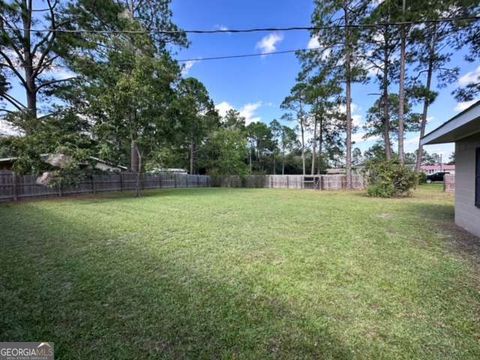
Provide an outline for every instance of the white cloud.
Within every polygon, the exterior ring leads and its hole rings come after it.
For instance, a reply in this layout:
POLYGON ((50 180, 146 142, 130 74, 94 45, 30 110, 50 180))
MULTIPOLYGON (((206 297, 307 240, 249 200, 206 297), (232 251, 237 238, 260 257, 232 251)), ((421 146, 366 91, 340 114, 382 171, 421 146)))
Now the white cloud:
POLYGON ((454 110, 458 112, 460 112, 466 109, 475 103, 479 99, 475 99, 473 100, 464 102, 460 102, 456 105, 454 110))
MULTIPOLYGON (((351 103, 351 110, 352 122, 354 126, 361 126, 363 123, 363 116, 358 112, 361 110, 359 106, 355 103, 351 103)), ((346 113, 346 105, 340 105, 338 110, 342 113, 346 113)))
POLYGON ((466 86, 470 84, 479 82, 480 80, 480 66, 478 66, 475 70, 467 73, 458 79, 458 83, 461 87, 466 86))
POLYGON ((234 108, 232 105, 225 101, 215 105, 215 107, 221 117, 224 117, 229 110, 234 109, 234 108))
POLYGON ((283 34, 276 32, 268 34, 264 37, 256 44, 256 48, 261 50, 262 53, 274 52, 277 48, 277 45, 282 41, 284 37, 283 34))
POLYGON ((218 24, 214 26, 215 29, 223 31, 227 31, 230 29, 227 26, 219 24, 218 24))
POLYGON ((14 128, 10 125, 4 120, 0 120, 0 136, 16 136, 21 135, 21 132, 14 128))
POLYGON ((185 62, 182 68, 182 75, 185 76, 188 74, 191 69, 198 61, 194 60, 190 60, 185 62))
MULTIPOLYGON (((255 113, 262 105, 262 101, 259 101, 254 103, 248 103, 239 109, 240 116, 244 117, 246 125, 255 122, 260 122, 262 118, 255 113)), ((224 117, 228 111, 235 108, 231 104, 226 101, 223 101, 215 106, 220 116, 224 117)))
POLYGON ((381 73, 381 69, 377 68, 379 67, 370 66, 368 69, 367 76, 370 78, 375 77, 381 73))
POLYGON ((254 122, 259 122, 261 121, 261 117, 257 116, 255 112, 262 104, 261 102, 258 102, 254 103, 249 103, 243 106, 240 110, 240 115, 245 118, 246 125, 247 125, 254 122))
POLYGON ((329 48, 322 48, 319 41, 318 36, 314 36, 309 39, 307 46, 308 49, 313 50, 317 49, 319 53, 320 51, 320 59, 323 60, 327 60, 330 55, 333 49, 329 48))
POLYGON ((315 49, 320 47, 320 45, 319 41, 318 36, 314 36, 310 38, 308 43, 307 46, 308 49, 315 49))

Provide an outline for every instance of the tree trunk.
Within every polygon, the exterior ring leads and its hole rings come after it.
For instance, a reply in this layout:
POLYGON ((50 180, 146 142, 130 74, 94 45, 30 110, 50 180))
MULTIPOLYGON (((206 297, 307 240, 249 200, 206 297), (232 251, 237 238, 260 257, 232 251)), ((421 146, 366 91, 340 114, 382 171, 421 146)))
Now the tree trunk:
POLYGON ((315 116, 314 125, 313 141, 312 146, 312 158, 311 175, 313 176, 315 173, 315 167, 316 153, 317 135, 317 127, 318 123, 317 116, 315 116))
POLYGON ((34 58, 31 52, 31 37, 32 15, 32 0, 28 1, 24 1, 22 8, 25 10, 22 14, 22 20, 24 31, 23 37, 24 37, 23 45, 24 61, 25 85, 28 115, 32 119, 37 119, 37 91, 35 82, 34 67, 34 58))
POLYGON ((139 164, 138 151, 138 147, 135 140, 132 137, 131 141, 130 164, 130 171, 134 172, 138 172, 139 164))
POLYGON ((305 154, 305 150, 304 133, 304 126, 303 119, 300 120, 301 130, 301 134, 302 158, 302 168, 303 174, 305 177, 306 173, 305 154))
POLYGON ((276 163, 275 152, 273 152, 273 174, 276 175, 276 163))
POLYGON ((435 36, 436 26, 434 26, 434 32, 432 35, 429 46, 429 57, 427 73, 426 86, 427 94, 424 99, 424 100, 420 130, 419 143, 417 152, 416 165, 415 170, 420 173, 422 160, 423 152, 423 147, 421 143, 421 140, 425 133, 428 111, 430 103, 430 99, 429 94, 431 87, 431 82, 433 74, 433 70, 435 51, 435 36))
POLYGON ((282 175, 285 175, 285 147, 283 147, 282 150, 282 175))
POLYGON ((195 143, 192 141, 190 145, 190 174, 193 174, 194 172, 194 166, 195 148, 195 143))
MULTIPOLYGON (((399 159, 401 164, 404 164, 404 121, 405 87, 405 77, 406 55, 406 38, 405 25, 401 25, 400 32, 401 41, 400 48, 400 68, 399 91, 399 117, 398 140, 398 153, 399 159)), ((405 0, 403 0, 403 14, 405 14, 405 0)))
POLYGON ((352 175, 351 171, 352 165, 352 129, 351 106, 351 60, 350 37, 349 20, 349 16, 348 3, 346 0, 344 3, 345 31, 346 29, 345 44, 345 50, 346 54, 345 59, 346 91, 346 179, 346 185, 347 189, 352 189, 352 175))
POLYGON ((384 124, 383 134, 385 146, 385 154, 387 160, 391 160, 392 155, 391 151, 390 132, 389 102, 388 81, 389 62, 388 43, 388 29, 386 25, 384 36, 385 43, 384 46, 384 57, 383 80, 383 85, 382 83, 383 91, 383 100, 384 124))
POLYGON ((250 147, 249 152, 249 164, 250 174, 252 174, 252 147, 250 147))
POLYGON ((320 167, 322 158, 323 148, 323 120, 324 119, 320 118, 319 125, 319 140, 318 138, 319 145, 318 152, 317 171, 318 175, 320 175, 321 171, 320 167))

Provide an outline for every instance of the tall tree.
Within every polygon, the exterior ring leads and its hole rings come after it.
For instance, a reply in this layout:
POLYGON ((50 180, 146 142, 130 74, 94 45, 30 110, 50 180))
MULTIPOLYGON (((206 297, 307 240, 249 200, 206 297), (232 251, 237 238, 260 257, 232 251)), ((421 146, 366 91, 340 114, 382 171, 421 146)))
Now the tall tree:
MULTIPOLYGON (((416 73, 413 78, 410 92, 423 102, 423 106, 420 127, 420 136, 418 146, 417 154, 423 154, 423 148, 421 144, 421 139, 425 134, 429 108, 436 98, 437 94, 433 89, 433 84, 434 76, 436 76, 436 88, 442 88, 451 83, 457 79, 459 69, 456 67, 448 67, 452 53, 446 49, 449 45, 449 38, 458 30, 453 22, 433 22, 428 23, 421 27, 415 27, 412 31, 413 53, 417 66, 413 69, 416 73)), ((425 0, 424 12, 420 15, 427 19, 436 20, 446 17, 450 18, 463 16, 464 9, 460 6, 459 1, 453 0, 440 2, 429 0, 425 0)), ((421 171, 422 156, 416 156, 416 172, 421 171)))
MULTIPOLYGON (((466 52, 464 59, 469 62, 474 62, 478 63, 480 56, 480 21, 458 21, 454 24, 456 28, 455 36, 451 39, 450 43, 458 50, 462 48, 466 48, 466 52)), ((480 92, 480 75, 473 76, 466 84, 454 90, 455 98, 459 101, 470 101, 475 100, 480 92)), ((480 9, 480 4, 475 0, 461 0, 461 6, 458 10, 462 10, 464 17, 471 17, 478 16, 480 9)))
MULTIPOLYGON (((385 133, 384 112, 384 101, 382 96, 376 100, 372 107, 368 110, 365 124, 363 127, 365 132, 364 139, 383 137, 381 136, 385 133)), ((391 114, 391 125, 389 128, 389 138, 398 139, 400 135, 399 127, 398 125, 400 120, 398 107, 400 106, 400 100, 398 94, 389 94, 388 102, 389 106, 388 112, 391 114)), ((412 107, 408 101, 404 101, 404 133, 418 131, 421 120, 421 115, 412 111, 412 107)), ((389 146, 383 142, 382 148, 389 146)), ((388 159, 386 155, 384 159, 388 159)))
POLYGON ((307 114, 306 109, 307 85, 304 81, 304 79, 301 73, 296 84, 291 90, 290 95, 285 98, 281 105, 281 108, 288 111, 284 116, 285 119, 290 120, 296 119, 300 128, 301 147, 302 167, 302 174, 306 176, 306 162, 305 153, 306 149, 305 142, 305 134, 307 126, 307 114))
POLYGON ((261 173, 264 173, 266 169, 266 157, 273 151, 274 145, 274 141, 273 136, 271 130, 267 124, 260 122, 252 122, 247 127, 248 140, 250 144, 251 158, 249 159, 251 172, 255 170, 261 173))
POLYGON ((16 123, 28 134, 34 131, 38 114, 38 98, 56 84, 68 79, 57 77, 51 70, 61 66, 61 57, 62 53, 58 45, 62 35, 56 31, 64 26, 67 22, 59 20, 60 15, 64 8, 59 0, 12 0, 10 1, 0 1, 0 31, 2 35, 0 39, 0 66, 2 70, 6 69, 9 76, 4 79, 4 84, 9 85, 13 83, 20 85, 24 92, 25 103, 22 97, 18 97, 12 92, 4 91, 1 96, 8 103, 9 108, 3 107, 3 112, 18 112, 23 121, 16 123), (36 31, 39 29, 48 29, 45 31, 36 31))
POLYGON ((323 61, 327 61, 331 63, 332 71, 336 72, 336 78, 343 82, 345 86, 346 121, 346 160, 347 188, 352 189, 352 135, 353 131, 352 116, 352 99, 351 88, 353 83, 359 81, 363 81, 365 76, 364 65, 362 61, 359 61, 361 52, 360 45, 360 31, 357 26, 364 22, 367 10, 368 2, 363 0, 315 0, 315 9, 312 18, 312 23, 318 29, 311 34, 318 39, 320 46, 324 49, 321 54, 326 56, 323 61), (329 49, 326 54, 325 49, 329 49))
POLYGON ((390 122, 389 87, 394 78, 398 77, 398 62, 395 58, 399 43, 398 32, 394 27, 388 25, 392 20, 392 16, 388 8, 382 5, 377 5, 371 12, 367 20, 369 23, 383 23, 383 26, 373 27, 365 29, 363 35, 365 51, 365 62, 380 87, 380 95, 382 100, 383 116, 383 123, 382 127, 384 131, 382 135, 383 139, 386 159, 391 159, 392 155, 390 132, 390 122))
MULTIPOLYGON (((104 70, 113 58, 122 56, 121 51, 127 51, 144 56, 161 59, 168 55, 167 44, 187 45, 186 36, 172 21, 172 16, 170 8, 170 0, 147 1, 141 0, 107 0, 100 2, 93 0, 76 0, 70 2, 61 16, 63 27, 75 35, 64 38, 61 45, 71 51, 64 51, 64 58, 69 67, 80 76, 80 82, 72 84, 74 88, 95 86, 95 78, 102 78, 104 70)), ((133 171, 138 171, 139 166, 138 152, 136 148, 136 144, 132 141, 130 145, 130 166, 133 171)), ((62 88, 62 93, 71 106, 85 105, 79 103, 78 91, 73 91, 73 96, 62 88)), ((132 64, 127 61, 123 64, 117 63, 119 70, 125 72, 132 68, 132 64)), ((176 71, 172 73, 174 77, 178 75, 176 71)))
MULTIPOLYGON (((405 94, 406 60, 406 52, 407 34, 406 25, 401 24, 400 27, 400 62, 399 85, 399 97, 398 128, 398 154, 401 165, 404 163, 404 110, 405 94)), ((402 15, 401 19, 404 23, 406 20, 405 14, 406 10, 406 0, 402 0, 402 15)))
POLYGON ((179 121, 182 125, 182 131, 184 132, 188 145, 190 174, 197 173, 196 163, 196 159, 198 148, 207 137, 212 128, 219 128, 219 119, 212 100, 211 100, 205 87, 201 82, 193 78, 181 79, 178 89, 179 97, 177 106, 179 107, 178 111, 179 121))

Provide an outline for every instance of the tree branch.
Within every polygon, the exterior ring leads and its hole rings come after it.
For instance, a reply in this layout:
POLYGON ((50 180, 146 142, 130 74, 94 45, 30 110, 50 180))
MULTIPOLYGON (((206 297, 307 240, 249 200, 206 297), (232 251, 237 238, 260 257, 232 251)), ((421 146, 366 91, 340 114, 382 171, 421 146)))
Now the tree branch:
POLYGON ((71 78, 61 79, 60 79, 48 81, 37 86, 35 93, 36 92, 37 92, 42 88, 46 86, 49 86, 58 83, 71 80, 74 79, 78 78, 76 77, 69 77, 71 78))
POLYGON ((6 100, 12 105, 20 111, 24 112, 26 108, 27 109, 22 103, 11 96, 5 93, 4 93, 0 96, 2 97, 6 100))
POLYGON ((14 65, 11 60, 6 53, 1 50, 0 49, 0 54, 5 60, 7 62, 7 66, 3 65, 4 66, 9 68, 18 78, 22 84, 26 87, 27 85, 25 80, 14 65))

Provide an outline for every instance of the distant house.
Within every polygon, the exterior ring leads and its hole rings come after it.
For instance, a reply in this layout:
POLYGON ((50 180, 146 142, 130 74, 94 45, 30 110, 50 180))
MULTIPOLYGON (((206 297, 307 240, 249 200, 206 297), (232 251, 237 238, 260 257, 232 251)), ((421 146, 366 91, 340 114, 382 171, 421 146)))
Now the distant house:
POLYGON ((455 164, 436 164, 432 165, 421 165, 421 171, 428 175, 431 174, 439 172, 447 172, 451 174, 455 174, 455 164))
POLYGON ((475 235, 480 236, 480 100, 452 118, 436 129, 424 136, 420 142, 424 145, 455 142, 455 157, 456 161, 455 182, 455 222, 459 225, 475 235))
POLYGON ((188 174, 187 170, 180 168, 156 168, 149 171, 148 172, 148 173, 155 174, 161 173, 176 174, 188 174))
MULTIPOLYGON (((105 160, 94 157, 89 157, 91 162, 95 169, 102 171, 109 172, 116 172, 127 171, 128 168, 120 165, 116 165, 112 164, 105 160)), ((43 162, 50 164, 55 167, 62 167, 61 164, 62 161, 68 161, 68 157, 61 154, 43 154, 40 156, 43 162)), ((9 157, 7 158, 0 158, 0 170, 12 171, 15 163, 18 158, 16 157, 9 157)))
POLYGON ((17 158, 15 157, 9 157, 7 158, 0 158, 0 170, 7 171, 11 171, 13 168, 13 166, 17 158))

